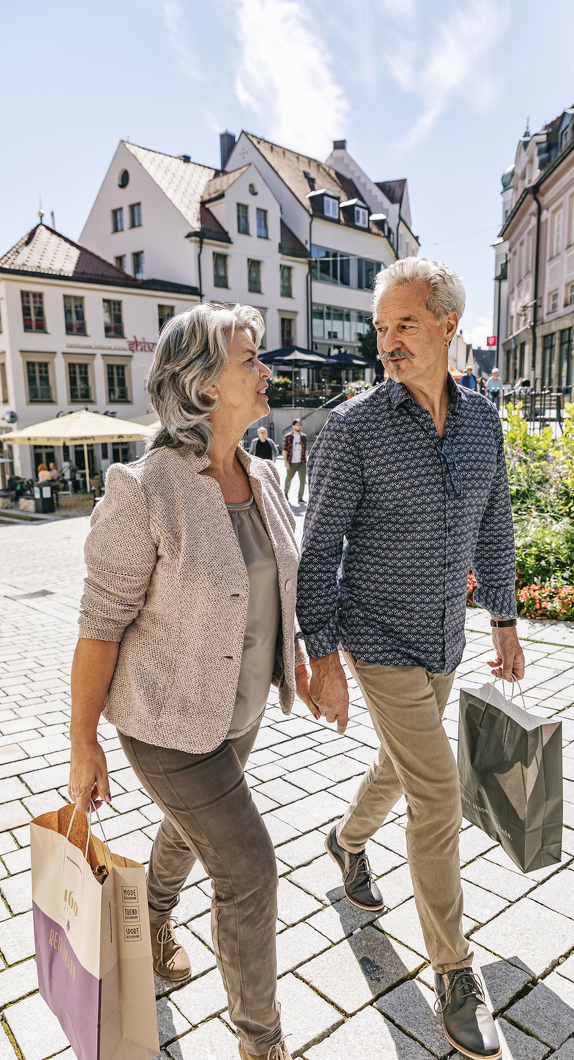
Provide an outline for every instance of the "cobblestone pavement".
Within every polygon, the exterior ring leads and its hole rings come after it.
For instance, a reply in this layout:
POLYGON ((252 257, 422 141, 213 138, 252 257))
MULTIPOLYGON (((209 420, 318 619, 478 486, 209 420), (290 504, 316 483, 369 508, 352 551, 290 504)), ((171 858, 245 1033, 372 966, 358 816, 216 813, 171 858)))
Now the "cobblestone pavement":
MULTIPOLYGON (((352 907, 343 896, 340 878, 323 845, 330 823, 341 815, 377 743, 357 686, 351 680, 352 718, 345 736, 314 720, 299 701, 289 719, 281 714, 273 693, 248 769, 249 784, 275 844, 280 878, 278 935, 279 993, 291 1053, 307 1060, 393 1060, 427 1060, 452 1054, 433 1009, 430 971, 415 910, 405 854, 405 806, 398 804, 367 850, 389 909, 377 917, 352 907)), ((0 528, 0 608, 2 637, 0 659, 0 983, 0 1060, 42 1060, 54 1056, 74 1060, 59 1024, 37 993, 30 892, 29 819, 65 804, 68 764, 69 670, 76 637, 76 616, 82 576, 82 546, 89 520, 82 519, 0 528)), ((528 703, 546 715, 563 718, 565 795, 564 859, 561 865, 524 876, 490 838, 471 825, 462 828, 461 849, 466 906, 465 929, 471 938, 490 1002, 498 1015, 505 1058, 540 1060, 548 1055, 574 1060, 574 649, 574 627, 522 621, 520 630, 529 664, 524 689, 528 703)), ((211 885, 199 866, 189 878, 179 906, 179 936, 191 955, 193 979, 174 989, 156 980, 162 1060, 237 1060, 237 1049, 226 1014, 226 1001, 212 951, 209 924, 211 885)), ((111 849, 146 863, 160 814, 140 788, 123 755, 113 727, 104 721, 99 728, 112 779, 113 804, 103 812, 111 849)), ((484 612, 468 611, 468 645, 445 716, 447 735, 456 743, 458 687, 485 682, 491 642, 484 612)))

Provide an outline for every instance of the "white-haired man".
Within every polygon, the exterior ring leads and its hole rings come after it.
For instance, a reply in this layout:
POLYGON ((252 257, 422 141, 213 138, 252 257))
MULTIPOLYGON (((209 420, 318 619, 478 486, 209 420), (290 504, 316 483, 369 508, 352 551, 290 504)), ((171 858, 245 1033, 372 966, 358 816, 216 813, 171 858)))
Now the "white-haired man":
POLYGON ((381 746, 342 819, 327 836, 326 847, 341 869, 347 898, 364 909, 383 909, 384 903, 366 858, 365 845, 403 794, 407 804, 406 840, 413 890, 447 1036, 460 1051, 477 1060, 500 1057, 500 1043, 478 979, 472 973, 472 953, 462 930, 463 898, 460 879, 458 834, 462 819, 458 770, 441 720, 463 650, 467 576, 471 566, 478 582, 474 600, 491 612, 495 657, 489 664, 495 675, 510 680, 522 678, 525 662, 516 634, 514 535, 500 421, 493 404, 475 392, 457 386, 448 370, 448 348, 464 309, 465 297, 461 279, 445 265, 408 257, 378 274, 374 295, 374 317, 379 355, 388 374, 387 381, 334 409, 310 456, 310 493, 299 576, 298 617, 312 664, 311 696, 321 713, 343 733, 348 720, 348 690, 338 651, 339 644, 366 701, 381 746))

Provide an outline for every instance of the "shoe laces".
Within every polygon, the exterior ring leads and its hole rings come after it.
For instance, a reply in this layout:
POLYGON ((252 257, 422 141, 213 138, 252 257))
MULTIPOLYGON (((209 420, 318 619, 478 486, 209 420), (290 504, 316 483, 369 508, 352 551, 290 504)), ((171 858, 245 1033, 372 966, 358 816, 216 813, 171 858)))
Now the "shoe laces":
POLYGON ((178 920, 176 917, 170 918, 163 923, 157 933, 157 940, 160 945, 160 964, 163 965, 164 946, 172 941, 177 944, 177 939, 174 932, 174 928, 178 925, 178 920))
POLYGON ((443 1011, 451 1002, 454 989, 458 987, 461 1003, 467 998, 473 996, 478 997, 483 1003, 485 1000, 484 991, 480 980, 474 972, 469 968, 455 969, 448 977, 446 991, 444 997, 444 1005, 442 998, 438 997, 435 1003, 435 1012, 443 1011))
POLYGON ((267 1060, 291 1060, 290 1055, 285 1045, 285 1038, 291 1035, 286 1035, 277 1043, 272 1046, 267 1055, 267 1060))
POLYGON ((362 853, 351 858, 350 865, 343 875, 343 883, 353 883, 362 872, 370 883, 375 877, 366 854, 364 851, 362 853))

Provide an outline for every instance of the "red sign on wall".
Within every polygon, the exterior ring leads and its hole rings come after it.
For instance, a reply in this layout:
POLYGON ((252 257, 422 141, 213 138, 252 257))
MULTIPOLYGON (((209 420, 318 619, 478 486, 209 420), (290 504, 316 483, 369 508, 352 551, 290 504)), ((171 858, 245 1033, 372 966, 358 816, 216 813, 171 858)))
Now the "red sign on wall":
POLYGON ((495 347, 497 342, 497 336, 496 335, 487 337, 487 347, 495 347))

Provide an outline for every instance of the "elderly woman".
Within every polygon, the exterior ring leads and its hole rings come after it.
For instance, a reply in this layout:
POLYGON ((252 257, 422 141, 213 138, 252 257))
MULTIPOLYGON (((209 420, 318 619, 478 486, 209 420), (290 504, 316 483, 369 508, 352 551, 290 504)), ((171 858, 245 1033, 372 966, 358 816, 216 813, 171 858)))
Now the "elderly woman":
POLYGON ((230 1016, 238 1031, 240 1056, 288 1060, 276 997, 276 864, 271 839, 251 797, 243 770, 256 738, 272 681, 277 684, 282 711, 289 713, 296 691, 318 718, 309 696, 305 657, 294 629, 298 556, 293 523, 273 463, 248 456, 239 443, 249 425, 269 412, 266 393, 269 371, 256 357, 264 325, 257 309, 200 305, 172 319, 163 329, 148 380, 150 397, 163 425, 144 457, 130 465, 114 465, 108 470, 105 497, 95 510, 86 547, 87 575, 72 675, 72 759, 69 794, 86 813, 91 799, 110 801, 105 756, 96 739, 100 713, 116 726, 123 749, 140 782, 164 815, 153 845, 148 872, 148 900, 155 970, 169 980, 184 980, 190 973, 189 958, 174 935, 172 914, 194 862, 199 858, 213 884, 212 929, 216 957, 228 997, 230 1016))

